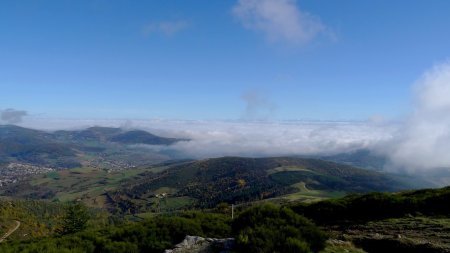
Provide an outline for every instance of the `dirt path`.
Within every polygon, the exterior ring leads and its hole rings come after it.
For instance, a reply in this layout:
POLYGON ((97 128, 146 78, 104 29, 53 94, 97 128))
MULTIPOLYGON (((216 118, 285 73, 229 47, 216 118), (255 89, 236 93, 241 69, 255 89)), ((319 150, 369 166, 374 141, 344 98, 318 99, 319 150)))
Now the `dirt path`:
POLYGON ((16 224, 16 226, 15 227, 11 229, 3 235, 0 239, 0 243, 1 243, 6 239, 20 227, 21 223, 20 221, 15 220, 16 224))

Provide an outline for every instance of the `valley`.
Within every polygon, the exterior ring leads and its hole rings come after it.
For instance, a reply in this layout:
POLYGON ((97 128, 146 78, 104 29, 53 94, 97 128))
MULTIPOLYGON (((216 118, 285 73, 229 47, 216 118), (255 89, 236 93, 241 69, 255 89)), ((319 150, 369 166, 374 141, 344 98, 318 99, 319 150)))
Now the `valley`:
MULTIPOLYGON (((0 233, 7 235, 0 249, 52 247, 65 244, 80 248, 80 252, 89 252, 90 243, 102 249, 98 252, 112 252, 110 246, 147 248, 154 252, 161 252, 180 242, 185 235, 233 237, 240 247, 246 247, 239 234, 257 224, 256 220, 248 224, 249 228, 235 231, 236 222, 231 219, 231 211, 236 218, 261 208, 279 219, 290 217, 297 222, 304 216, 318 225, 319 232, 321 253, 342 252, 376 252, 390 248, 421 252, 447 252, 449 228, 448 210, 438 207, 447 200, 448 189, 411 191, 427 182, 418 179, 384 172, 377 168, 367 169, 376 159, 365 152, 331 157, 223 157, 203 159, 185 159, 135 144, 169 146, 185 139, 158 137, 146 132, 113 128, 94 127, 82 130, 46 132, 4 125, 0 130, 1 165, 0 170, 0 233), (61 234, 68 208, 74 205, 84 207, 89 220, 86 224, 87 231, 74 234, 61 234), (144 238, 152 238, 148 245, 127 241, 132 239, 116 235, 117 231, 124 234, 137 233, 144 238), (142 232, 149 226, 166 234, 164 239, 142 232), (64 238, 80 241, 76 244, 66 242, 64 238), (167 240, 160 245, 154 243, 159 240, 167 240), (280 216, 279 212, 289 212, 280 216), (19 143, 28 143, 25 147, 19 143)), ((286 247, 275 244, 269 247, 286 247)))
POLYGON ((0 189, 1 195, 31 199, 46 199, 61 202, 79 200, 92 207, 105 209, 115 213, 128 214, 152 213, 175 211, 190 208, 212 208, 221 203, 237 204, 265 200, 280 202, 302 201, 307 202, 342 196, 349 193, 359 193, 375 191, 391 191, 407 189, 408 185, 398 181, 392 177, 377 172, 364 170, 345 165, 314 159, 293 158, 287 157, 263 158, 226 157, 194 161, 186 160, 167 162, 146 167, 116 170, 88 167, 59 170, 44 174, 34 176, 13 185, 0 189))

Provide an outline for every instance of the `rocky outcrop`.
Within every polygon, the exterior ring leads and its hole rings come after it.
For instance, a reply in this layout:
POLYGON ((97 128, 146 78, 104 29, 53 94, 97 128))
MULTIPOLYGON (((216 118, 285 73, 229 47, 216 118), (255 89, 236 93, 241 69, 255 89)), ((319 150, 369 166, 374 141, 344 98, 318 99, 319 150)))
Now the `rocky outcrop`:
POLYGON ((174 249, 165 250, 165 253, 232 253, 235 243, 235 239, 233 238, 218 239, 214 238, 205 238, 197 236, 188 236, 179 244, 175 245, 174 249))

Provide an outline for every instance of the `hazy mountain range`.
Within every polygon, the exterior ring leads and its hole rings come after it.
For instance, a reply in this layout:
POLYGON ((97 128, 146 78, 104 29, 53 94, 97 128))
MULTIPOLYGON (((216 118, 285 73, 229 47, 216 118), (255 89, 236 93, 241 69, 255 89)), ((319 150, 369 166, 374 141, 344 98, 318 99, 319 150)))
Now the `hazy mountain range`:
POLYGON ((61 131, 49 132, 29 129, 11 125, 0 126, 0 163, 19 162, 37 165, 48 166, 58 168, 70 168, 83 166, 90 161, 96 160, 96 156, 100 156, 105 160, 115 160, 114 154, 120 153, 116 157, 126 161, 127 157, 136 161, 136 165, 154 163, 170 159, 170 157, 147 150, 143 151, 128 146, 135 145, 169 145, 181 141, 189 141, 186 139, 168 138, 159 136, 140 130, 124 130, 119 128, 97 127, 93 127, 82 130, 70 131, 61 131), (138 160, 136 156, 140 156, 138 160))

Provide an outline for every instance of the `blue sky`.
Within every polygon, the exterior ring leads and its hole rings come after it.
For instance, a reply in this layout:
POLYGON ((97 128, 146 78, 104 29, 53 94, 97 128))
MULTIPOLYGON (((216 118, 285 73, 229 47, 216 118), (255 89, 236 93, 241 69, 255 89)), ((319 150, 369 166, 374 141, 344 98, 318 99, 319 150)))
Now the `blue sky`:
POLYGON ((403 116, 410 110, 412 86, 426 70, 436 64, 447 61, 450 54, 450 14, 450 1, 401 1, 249 0, 168 0, 162 1, 82 0, 26 1, 5 0, 0 2, 0 109, 11 108, 28 111, 28 115, 61 118, 138 118, 203 119, 271 119, 364 120, 378 114, 391 120, 403 116))

